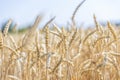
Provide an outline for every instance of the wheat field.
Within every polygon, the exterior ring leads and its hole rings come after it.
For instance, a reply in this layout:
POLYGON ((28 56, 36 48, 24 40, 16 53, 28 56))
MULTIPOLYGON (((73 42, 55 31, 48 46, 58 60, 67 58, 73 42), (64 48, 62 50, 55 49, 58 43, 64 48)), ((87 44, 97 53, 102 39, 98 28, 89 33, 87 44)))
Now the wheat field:
POLYGON ((0 31, 0 80, 120 80, 120 48, 119 50, 120 44, 120 30, 119 26, 116 26, 112 24, 108 21, 106 26, 104 26, 100 25, 96 19, 96 17, 94 14, 93 19, 96 27, 84 29, 80 28, 77 27, 75 21, 75 15, 78 10, 79 7, 83 4, 85 0, 82 1, 77 7, 74 12, 71 18, 72 22, 69 28, 62 27, 52 22, 52 21, 56 18, 54 17, 48 21, 42 29, 39 29, 38 26, 41 21, 41 17, 39 15, 36 19, 33 25, 28 29, 25 32, 21 33, 14 29, 15 33, 9 33, 9 28, 12 22, 11 18, 6 24, 3 31, 0 31))
POLYGON ((77 28, 74 24, 73 26, 72 24, 70 29, 65 29, 64 27, 60 28, 54 23, 52 23, 53 17, 42 29, 38 29, 37 27, 41 19, 40 16, 37 17, 32 27, 27 30, 26 32, 22 33, 13 33, 15 34, 8 33, 9 27, 13 20, 9 20, 5 27, 3 31, 4 32, 0 31, 0 80, 120 80, 120 68, 119 70, 120 64, 120 48, 119 50, 120 44, 120 31, 119 27, 113 25, 109 22, 107 22, 107 26, 101 26, 97 21, 95 15, 94 16, 94 20, 96 27, 91 28, 87 29, 77 28), (51 28, 48 24, 52 24, 51 28))

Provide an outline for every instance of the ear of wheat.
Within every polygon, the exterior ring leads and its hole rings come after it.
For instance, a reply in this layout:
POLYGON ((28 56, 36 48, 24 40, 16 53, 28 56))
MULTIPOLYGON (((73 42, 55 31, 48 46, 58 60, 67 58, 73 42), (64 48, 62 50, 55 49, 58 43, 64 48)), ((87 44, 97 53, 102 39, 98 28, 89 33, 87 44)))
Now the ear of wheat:
POLYGON ((3 35, 1 31, 0 32, 0 49, 4 48, 3 47, 3 35))
POLYGON ((117 35, 116 32, 110 23, 109 21, 107 24, 109 29, 112 34, 114 39, 116 40, 117 39, 117 35))
POLYGON ((4 28, 3 32, 4 36, 6 36, 8 32, 10 26, 12 22, 12 19, 9 19, 8 22, 4 28))

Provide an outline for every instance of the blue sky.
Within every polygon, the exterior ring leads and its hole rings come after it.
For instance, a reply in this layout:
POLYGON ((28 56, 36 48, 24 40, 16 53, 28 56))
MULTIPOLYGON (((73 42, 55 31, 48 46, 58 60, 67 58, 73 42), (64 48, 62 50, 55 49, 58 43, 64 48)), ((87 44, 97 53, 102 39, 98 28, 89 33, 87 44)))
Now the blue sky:
MULTIPOLYGON (((42 21, 40 25, 38 26, 41 26, 45 24, 45 22, 46 22, 53 17, 56 16, 56 20, 55 18, 54 22, 61 25, 66 25, 69 21, 70 23, 71 16, 76 7, 82 0, 0 0, 0 26, 6 20, 10 18, 12 18, 19 26, 23 25, 28 24, 34 21, 36 16, 40 14, 42 14, 44 16, 42 21)), ((94 13, 96 14, 97 18, 99 21, 103 21, 120 20, 120 0, 86 0, 86 1, 78 11, 75 18, 76 21, 79 25, 83 23, 86 25, 91 24, 93 24, 93 17, 92 17, 94 13)))

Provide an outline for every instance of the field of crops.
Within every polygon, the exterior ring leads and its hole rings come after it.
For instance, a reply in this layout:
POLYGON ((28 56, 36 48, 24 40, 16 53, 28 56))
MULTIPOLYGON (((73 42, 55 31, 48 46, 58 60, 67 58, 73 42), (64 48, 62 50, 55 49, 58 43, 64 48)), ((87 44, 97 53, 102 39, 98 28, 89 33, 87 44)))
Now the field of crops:
POLYGON ((13 20, 9 19, 4 28, 4 29, 0 31, 0 80, 120 80, 120 49, 120 30, 119 26, 114 25, 109 22, 105 23, 108 25, 104 26, 100 25, 96 19, 96 17, 94 14, 93 18, 95 25, 93 28, 88 28, 86 29, 77 27, 75 21, 75 15, 79 7, 83 4, 85 0, 82 1, 77 7, 74 12, 72 16, 71 21, 72 21, 69 28, 67 27, 61 27, 51 21, 53 21, 55 17, 54 17, 45 24, 42 29, 39 29, 38 26, 41 21, 41 17, 39 15, 36 19, 33 25, 29 28, 23 32, 20 32, 13 28, 13 32, 9 33, 9 28, 13 20))
POLYGON ((41 18, 38 16, 35 21, 35 22, 32 27, 25 32, 23 33, 16 32, 13 34, 8 32, 9 27, 12 21, 10 19, 8 22, 5 27, 3 31, 0 32, 0 80, 120 80, 120 73, 119 69, 120 65, 120 48, 119 50, 120 44, 120 31, 119 27, 114 26, 109 22, 107 22, 107 26, 105 27, 101 26, 96 20, 96 18, 94 15, 94 20, 96 27, 88 29, 76 28, 76 26, 72 24, 70 29, 65 29, 64 27, 60 28, 55 24, 50 22, 54 19, 52 19, 42 28, 44 29, 38 29, 37 27, 39 23, 41 18), (49 27, 49 24, 53 24, 53 26, 49 27))

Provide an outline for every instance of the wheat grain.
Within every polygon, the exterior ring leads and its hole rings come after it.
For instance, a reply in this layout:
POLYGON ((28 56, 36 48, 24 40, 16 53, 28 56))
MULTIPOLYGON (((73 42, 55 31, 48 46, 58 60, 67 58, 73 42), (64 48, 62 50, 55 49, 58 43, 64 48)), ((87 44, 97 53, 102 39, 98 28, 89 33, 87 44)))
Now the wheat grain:
POLYGON ((3 32, 4 36, 6 36, 8 32, 10 26, 12 22, 12 19, 9 19, 8 22, 4 28, 3 32))
POLYGON ((114 39, 116 40, 117 38, 116 32, 115 31, 110 23, 110 22, 107 23, 109 30, 110 30, 112 34, 114 39))
POLYGON ((1 31, 0 32, 0 49, 4 48, 3 47, 3 35, 1 31))

